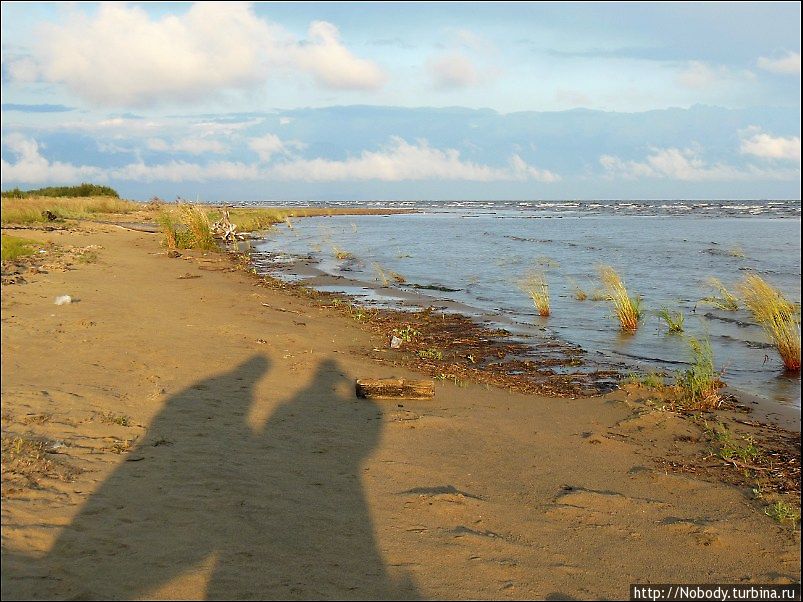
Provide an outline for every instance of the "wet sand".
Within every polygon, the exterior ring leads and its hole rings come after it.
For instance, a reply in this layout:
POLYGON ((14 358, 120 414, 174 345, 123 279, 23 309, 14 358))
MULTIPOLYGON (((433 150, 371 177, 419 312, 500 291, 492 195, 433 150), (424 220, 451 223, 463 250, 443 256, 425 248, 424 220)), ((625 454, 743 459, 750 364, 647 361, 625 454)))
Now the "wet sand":
POLYGON ((336 310, 279 289, 262 286, 224 256, 194 252, 169 260, 153 234, 89 224, 74 232, 19 231, 20 236, 80 247, 98 244, 97 261, 25 276, 28 283, 2 287, 2 396, 4 436, 39 438, 47 443, 48 459, 64 467, 5 494, 2 507, 3 599, 179 598, 590 599, 625 597, 629 583, 784 583, 800 581, 800 533, 769 519, 747 489, 667 470, 662 458, 703 453, 698 428, 688 420, 637 404, 622 391, 585 399, 549 398, 472 384, 437 382, 434 401, 373 402, 354 398, 355 377, 421 377, 404 366, 374 361, 368 351, 386 348, 387 341, 336 310), (78 302, 56 307, 54 297, 71 294, 78 302))

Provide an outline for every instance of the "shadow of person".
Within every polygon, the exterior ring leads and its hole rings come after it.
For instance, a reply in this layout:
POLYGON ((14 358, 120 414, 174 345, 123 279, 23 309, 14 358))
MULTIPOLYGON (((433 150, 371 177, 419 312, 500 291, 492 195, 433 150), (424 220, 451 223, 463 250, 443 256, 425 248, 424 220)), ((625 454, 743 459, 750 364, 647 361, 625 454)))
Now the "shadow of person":
POLYGON ((43 562, 47 577, 34 586, 35 598, 114 599, 146 596, 219 599, 354 598, 398 599, 418 597, 408 579, 391 579, 377 547, 360 479, 361 463, 377 444, 381 429, 381 412, 375 404, 336 393, 344 378, 335 362, 322 362, 309 386, 279 406, 257 434, 247 424, 248 413, 255 400, 255 386, 269 370, 268 359, 256 355, 228 372, 201 381, 169 398, 127 460, 98 488, 68 527, 63 531, 43 562))
POLYGON ((262 481, 249 483, 248 500, 242 508, 242 529, 237 538, 237 544, 222 551, 208 589, 209 599, 228 597, 238 583, 250 582, 250 589, 241 592, 245 598, 306 599, 413 599, 419 597, 410 580, 401 575, 394 579, 389 575, 374 538, 372 523, 361 483, 362 463, 378 444, 382 427, 382 411, 372 402, 337 392, 353 385, 334 361, 324 361, 318 367, 310 385, 275 410, 259 436, 262 447, 257 462, 258 468, 251 477, 262 481))

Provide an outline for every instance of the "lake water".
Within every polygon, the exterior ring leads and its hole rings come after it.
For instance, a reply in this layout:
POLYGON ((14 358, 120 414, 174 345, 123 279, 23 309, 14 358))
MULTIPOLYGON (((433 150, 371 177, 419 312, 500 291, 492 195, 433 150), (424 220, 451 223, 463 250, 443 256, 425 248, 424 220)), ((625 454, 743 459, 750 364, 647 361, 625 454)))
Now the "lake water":
POLYGON ((718 367, 728 385, 788 408, 800 409, 800 377, 786 374, 771 342, 745 310, 724 311, 700 300, 718 293, 705 282, 713 275, 730 288, 752 271, 782 290, 789 300, 800 302, 800 202, 669 202, 390 202, 326 203, 330 205, 376 206, 419 209, 420 213, 386 216, 338 216, 294 220, 292 229, 283 225, 256 243, 256 251, 311 257, 322 271, 379 285, 375 264, 402 275, 407 283, 392 285, 401 290, 422 292, 435 299, 462 303, 482 313, 495 315, 523 328, 537 327, 613 361, 633 366, 634 370, 677 370, 689 357, 685 337, 668 333, 665 323, 654 314, 663 306, 685 313, 685 334, 710 337, 718 367), (607 302, 575 299, 575 283, 589 293, 600 287, 597 266, 608 263, 618 271, 631 293, 641 295, 647 314, 636 334, 622 334, 607 302), (515 284, 528 270, 544 269, 550 287, 552 315, 540 319, 529 297, 515 284), (336 260, 334 247, 354 255, 354 261, 336 260), (447 288, 451 290, 414 289, 415 285, 447 288))

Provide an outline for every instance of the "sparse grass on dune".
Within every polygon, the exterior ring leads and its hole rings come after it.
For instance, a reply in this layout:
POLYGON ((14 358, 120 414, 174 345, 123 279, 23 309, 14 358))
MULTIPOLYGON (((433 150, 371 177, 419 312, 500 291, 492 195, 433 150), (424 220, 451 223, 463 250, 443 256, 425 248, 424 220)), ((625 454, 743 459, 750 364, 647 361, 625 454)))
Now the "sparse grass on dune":
POLYGON ((39 242, 14 236, 3 235, 0 239, 2 243, 2 261, 8 261, 33 254, 42 246, 39 242))
POLYGON ((715 368, 713 351, 709 340, 689 337, 688 341, 691 357, 689 368, 676 374, 676 388, 678 392, 679 403, 685 410, 709 410, 717 408, 720 402, 719 390, 723 385, 719 373, 715 368))
POLYGON ((719 391, 724 385, 721 379, 721 373, 715 369, 714 358, 710 342, 707 338, 699 339, 688 336, 687 341, 691 357, 687 369, 674 373, 674 384, 667 384, 663 374, 652 372, 631 375, 629 382, 651 390, 667 401, 671 409, 684 412, 703 411, 710 411, 719 407, 721 399, 719 391))
POLYGON ((800 315, 797 307, 783 296, 783 294, 756 274, 749 274, 737 287, 747 307, 753 315, 755 319, 764 329, 773 341, 782 359, 785 368, 790 371, 799 371, 801 358, 800 345, 800 315))
POLYGON ((598 268, 602 283, 614 307, 614 312, 620 323, 622 330, 632 332, 636 331, 642 317, 641 298, 637 296, 631 297, 617 272, 611 266, 603 265, 598 268))
POLYGON ((735 311, 739 309, 739 303, 737 297, 730 292, 720 280, 714 277, 709 277, 706 281, 707 285, 718 291, 719 296, 712 296, 703 298, 701 302, 712 305, 724 311, 735 311))
POLYGON ((29 224, 40 223, 50 221, 44 212, 49 212, 57 218, 62 219, 85 219, 95 217, 104 214, 125 214, 143 209, 142 205, 132 201, 127 201, 114 197, 99 197, 29 197, 25 198, 9 197, 3 197, 0 203, 2 207, 2 224, 29 224))
POLYGON ((518 282, 519 288, 530 296, 536 309, 537 309, 540 316, 545 317, 549 316, 551 312, 550 305, 549 285, 544 272, 536 271, 527 274, 518 282))
POLYGON ((71 482, 80 471, 76 468, 64 462, 58 460, 53 454, 49 453, 51 447, 55 442, 42 437, 30 435, 16 435, 8 433, 4 429, 2 437, 2 471, 3 475, 1 496, 5 498, 31 488, 41 488, 40 481, 44 479, 53 479, 66 482, 71 482))

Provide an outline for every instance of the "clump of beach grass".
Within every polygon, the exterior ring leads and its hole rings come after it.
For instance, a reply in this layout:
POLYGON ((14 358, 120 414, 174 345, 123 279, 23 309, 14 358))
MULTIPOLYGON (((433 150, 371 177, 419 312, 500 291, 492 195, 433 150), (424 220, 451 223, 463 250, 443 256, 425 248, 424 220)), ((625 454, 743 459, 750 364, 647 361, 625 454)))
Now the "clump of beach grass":
POLYGON ((800 316, 797 307, 783 296, 781 292, 756 274, 748 274, 737 287, 746 305, 756 320, 764 329, 773 341, 786 369, 790 371, 799 371, 801 358, 800 343, 800 316))
POLYGON ((443 353, 441 350, 434 348, 429 348, 427 349, 418 351, 417 354, 421 359, 439 360, 443 360, 443 353))
POLYGON ((547 256, 540 256, 535 258, 534 263, 546 269, 549 268, 556 268, 560 267, 560 263, 556 260, 547 256))
POLYGON ((192 248, 206 250, 216 250, 219 248, 213 236, 210 220, 206 210, 201 207, 189 204, 181 204, 177 206, 183 222, 187 227, 191 236, 192 244, 192 248))
POLYGON ((777 522, 783 524, 788 522, 794 528, 800 520, 800 512, 792 505, 782 500, 779 500, 764 509, 765 514, 777 522))
POLYGON ((634 373, 629 375, 626 381, 632 384, 640 386, 649 389, 662 390, 665 386, 665 382, 664 375, 653 370, 645 373, 634 373))
POLYGON ((682 333, 684 330, 684 323, 685 319, 684 314, 680 311, 672 311, 669 307, 664 306, 657 312, 657 316, 663 320, 667 325, 669 333, 682 333))
POLYGON ((549 285, 544 273, 540 271, 527 273, 518 283, 520 289, 531 297, 532 301, 540 316, 547 317, 550 315, 550 304, 549 285))
POLYGON ((183 249, 218 250, 220 247, 214 239, 207 211, 201 207, 179 202, 173 208, 162 207, 155 218, 160 226, 164 238, 163 245, 170 250, 183 249))
POLYGON ((341 261, 353 259, 354 258, 353 254, 340 248, 336 246, 333 246, 333 253, 336 259, 341 261))
POLYGON ((720 403, 719 389, 724 385, 720 378, 721 374, 715 370, 713 351, 709 340, 689 337, 688 342, 691 355, 691 361, 689 367, 685 370, 676 374, 676 388, 679 394, 680 405, 689 410, 709 410, 717 408, 720 403))
POLYGON ((620 323, 622 330, 632 332, 636 331, 643 314, 641 306, 641 297, 637 296, 630 296, 627 289, 618 273, 611 266, 603 265, 598 268, 602 283, 614 307, 614 312, 620 323))
POLYGON ((400 274, 394 271, 385 269, 377 262, 373 262, 372 265, 383 287, 387 287, 391 281, 401 284, 406 283, 406 278, 400 274))
POLYGON ((714 277, 709 277, 706 281, 707 285, 715 289, 719 292, 719 296, 711 296, 703 298, 701 301, 714 306, 724 311, 735 311, 739 309, 739 303, 737 297, 730 292, 720 280, 714 277))
POLYGON ((390 281, 388 275, 378 262, 373 262, 372 265, 379 279, 382 283, 382 287, 387 287, 390 281))
POLYGON ((177 250, 180 246, 180 234, 178 228, 178 224, 172 213, 168 210, 163 208, 159 210, 156 219, 161 229, 163 236, 163 245, 169 250, 177 250))
POLYGON ((9 261, 14 260, 20 257, 29 256, 35 253, 42 245, 36 241, 19 237, 3 235, 0 239, 2 246, 2 261, 9 261))
POLYGON ((584 301, 588 299, 588 294, 573 278, 568 278, 568 282, 570 286, 573 290, 573 295, 576 300, 580 301, 584 301))
POLYGON ((711 435, 717 443, 719 448, 718 453, 719 457, 728 462, 754 463, 761 457, 761 451, 757 445, 755 439, 751 436, 735 436, 724 424, 720 423, 711 430, 711 435))

